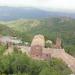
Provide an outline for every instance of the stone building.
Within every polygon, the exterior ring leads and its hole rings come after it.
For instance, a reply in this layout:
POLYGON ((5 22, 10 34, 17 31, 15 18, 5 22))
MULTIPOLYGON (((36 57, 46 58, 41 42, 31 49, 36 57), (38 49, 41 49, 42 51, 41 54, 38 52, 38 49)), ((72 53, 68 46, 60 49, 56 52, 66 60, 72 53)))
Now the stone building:
POLYGON ((59 49, 60 51, 61 47, 61 39, 59 38, 56 39, 56 42, 53 48, 45 48, 45 40, 44 36, 39 34, 39 35, 34 36, 34 37, 31 44, 30 56, 35 59, 39 59, 44 60, 50 59, 52 52, 52 50, 59 49))

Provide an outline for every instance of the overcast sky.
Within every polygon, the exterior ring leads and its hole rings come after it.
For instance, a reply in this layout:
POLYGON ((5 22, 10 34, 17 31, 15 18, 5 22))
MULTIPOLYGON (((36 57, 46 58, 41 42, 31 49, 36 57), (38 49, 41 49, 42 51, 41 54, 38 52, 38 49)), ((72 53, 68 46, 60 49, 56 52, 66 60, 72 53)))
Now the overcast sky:
POLYGON ((23 7, 34 7, 46 10, 54 10, 55 11, 57 10, 64 11, 62 10, 66 11, 64 10, 69 11, 75 11, 75 0, 0 0, 0 6, 10 6, 23 7))

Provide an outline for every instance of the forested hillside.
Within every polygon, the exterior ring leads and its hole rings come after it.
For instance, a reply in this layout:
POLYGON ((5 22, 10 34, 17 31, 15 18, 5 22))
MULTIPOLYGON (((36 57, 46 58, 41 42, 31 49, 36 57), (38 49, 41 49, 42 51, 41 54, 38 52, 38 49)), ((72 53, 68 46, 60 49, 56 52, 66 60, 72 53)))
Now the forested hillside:
POLYGON ((15 31, 13 29, 6 26, 2 24, 0 24, 0 34, 5 35, 12 35, 10 36, 15 35, 15 31))
MULTIPOLYGON (((57 36, 57 34, 61 35, 62 42, 63 48, 65 48, 66 51, 72 55, 75 56, 75 46, 74 48, 75 44, 75 19, 70 18, 66 17, 56 17, 52 18, 48 18, 42 19, 36 20, 38 19, 34 20, 35 19, 26 20, 22 19, 13 21, 4 22, 0 22, 2 24, 4 24, 3 27, 4 25, 10 28, 10 30, 13 30, 19 33, 15 33, 19 35, 19 37, 22 37, 23 41, 26 41, 31 42, 32 39, 34 35, 39 34, 43 34, 47 40, 48 39, 49 39, 55 42, 55 40, 57 36)), ((1 27, 0 31, 2 29, 1 27)))

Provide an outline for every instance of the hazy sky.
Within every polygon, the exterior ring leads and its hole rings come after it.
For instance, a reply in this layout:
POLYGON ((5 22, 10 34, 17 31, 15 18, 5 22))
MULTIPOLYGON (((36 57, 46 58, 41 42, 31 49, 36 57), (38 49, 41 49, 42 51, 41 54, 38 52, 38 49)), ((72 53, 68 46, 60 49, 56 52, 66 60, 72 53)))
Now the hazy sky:
POLYGON ((64 10, 69 11, 75 11, 75 0, 0 0, 0 6, 11 6, 24 7, 34 7, 47 10, 55 10, 53 11, 58 10, 62 10, 66 11, 64 10))

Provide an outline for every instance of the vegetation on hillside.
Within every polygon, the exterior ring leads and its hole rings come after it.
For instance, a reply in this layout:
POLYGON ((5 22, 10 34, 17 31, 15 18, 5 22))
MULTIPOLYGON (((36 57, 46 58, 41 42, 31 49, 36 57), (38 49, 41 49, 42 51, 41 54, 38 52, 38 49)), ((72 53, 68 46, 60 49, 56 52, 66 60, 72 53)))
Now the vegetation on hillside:
POLYGON ((9 36, 9 35, 12 36, 17 36, 18 34, 16 33, 18 32, 9 27, 3 24, 0 24, 0 35, 9 36))
MULTIPOLYGON (((68 75, 72 73, 71 71, 64 62, 58 59, 55 59, 53 58, 48 61, 41 61, 30 59, 27 55, 23 54, 20 52, 16 52, 18 51, 14 52, 13 54, 5 56, 3 55, 0 56, 0 75, 6 75, 10 74, 17 75, 68 75)), ((0 50, 0 55, 2 53, 0 50)), ((1 46, 0 48, 1 50, 1 46)))

